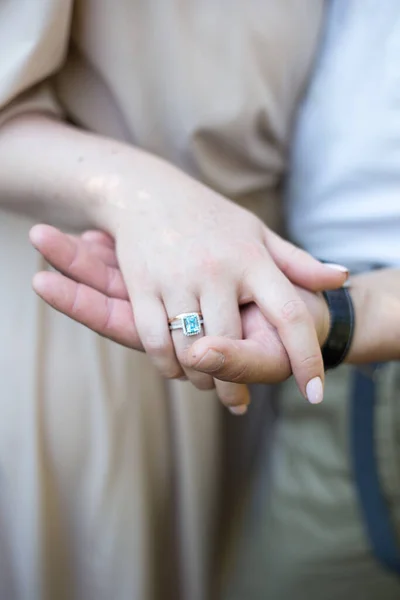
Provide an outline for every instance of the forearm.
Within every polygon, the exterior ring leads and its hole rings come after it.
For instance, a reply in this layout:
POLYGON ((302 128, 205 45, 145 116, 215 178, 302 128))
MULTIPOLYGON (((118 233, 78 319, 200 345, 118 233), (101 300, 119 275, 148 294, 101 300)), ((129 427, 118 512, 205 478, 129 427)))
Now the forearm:
POLYGON ((400 269, 389 269, 356 276, 352 278, 351 294, 354 304, 356 319, 355 331, 352 345, 346 362, 356 364, 394 360, 400 360, 400 269))
MULTIPOLYGON (((153 162, 163 162, 125 144, 82 131, 42 115, 31 114, 19 117, 5 124, 0 131, 0 205, 5 208, 31 216, 39 221, 83 228, 96 226, 107 229, 105 205, 110 202, 110 198, 116 199, 119 194, 110 194, 111 188, 117 188, 124 174, 129 175, 131 181, 135 181, 135 174, 131 171, 137 167, 137 191, 142 187, 143 174, 154 168, 153 162)), ((131 193, 135 194, 134 184, 131 193)))

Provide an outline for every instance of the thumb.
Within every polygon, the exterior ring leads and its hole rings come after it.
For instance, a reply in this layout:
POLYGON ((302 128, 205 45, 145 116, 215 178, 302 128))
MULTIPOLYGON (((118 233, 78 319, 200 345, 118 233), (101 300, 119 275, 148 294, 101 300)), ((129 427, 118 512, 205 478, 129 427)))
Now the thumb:
POLYGON ((182 360, 183 365, 201 372, 211 374, 214 378, 226 381, 238 383, 277 383, 283 381, 289 377, 291 373, 290 363, 287 354, 281 344, 267 346, 254 340, 234 340, 224 337, 206 337, 195 342, 182 360))

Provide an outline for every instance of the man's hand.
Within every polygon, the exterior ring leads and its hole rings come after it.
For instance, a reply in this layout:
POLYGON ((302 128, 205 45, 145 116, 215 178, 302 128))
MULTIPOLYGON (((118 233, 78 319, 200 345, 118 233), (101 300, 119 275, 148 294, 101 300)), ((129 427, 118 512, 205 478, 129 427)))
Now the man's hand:
MULTIPOLYGON (((248 383, 279 383, 285 380, 292 374, 289 360, 283 345, 275 328, 269 323, 255 304, 250 304, 241 308, 243 335, 243 340, 233 340, 221 337, 211 337, 207 336, 195 342, 190 349, 186 356, 187 363, 190 367, 211 374, 216 378, 233 382, 248 383)), ((328 308, 321 294, 309 292, 298 288, 299 293, 306 304, 315 324, 319 342, 322 347, 327 337, 330 325, 328 308)))
MULTIPOLYGON (((116 342, 137 350, 143 350, 136 328, 127 292, 118 264, 112 238, 102 232, 87 232, 79 237, 67 235, 52 227, 40 225, 33 228, 30 235, 32 243, 35 247, 58 272, 41 272, 34 277, 33 284, 34 289, 42 299, 56 309, 98 333, 116 342)), ((290 361, 276 330, 266 319, 253 302, 241 308, 243 340, 234 340, 223 337, 204 337, 195 342, 188 350, 183 363, 189 367, 221 380, 240 383, 275 383, 283 381, 291 375, 290 361)), ((321 346, 326 337, 329 327, 329 315, 325 302, 319 294, 298 289, 313 318, 321 346)))
POLYGON ((57 310, 101 335, 129 348, 144 351, 137 333, 131 306, 123 279, 117 263, 113 240, 105 233, 94 231, 87 232, 79 237, 67 235, 55 228, 43 225, 31 228, 30 238, 33 245, 59 273, 45 271, 36 274, 33 280, 33 289, 44 301, 57 310))

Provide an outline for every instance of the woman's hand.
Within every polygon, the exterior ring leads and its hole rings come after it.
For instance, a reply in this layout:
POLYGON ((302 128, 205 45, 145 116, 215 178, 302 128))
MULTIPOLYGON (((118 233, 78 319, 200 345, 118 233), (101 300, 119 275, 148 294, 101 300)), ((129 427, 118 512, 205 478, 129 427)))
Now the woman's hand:
MULTIPOLYGON (((252 215, 182 173, 167 163, 137 148, 55 121, 47 116, 33 113, 15 116, 2 126, 0 138, 0 199, 14 210, 22 210, 27 214, 43 214, 45 219, 53 219, 54 211, 73 216, 80 223, 89 223, 112 234, 116 241, 118 259, 133 307, 137 329, 144 346, 164 375, 174 376, 179 373, 189 340, 179 331, 170 336, 168 319, 182 312, 204 312, 206 333, 241 339, 239 304, 254 301, 278 331, 288 353, 292 368, 304 395, 311 379, 321 395, 323 373, 322 362, 313 325, 305 306, 284 273, 295 283, 307 288, 318 280, 321 287, 341 285, 347 275, 322 266, 305 255, 296 255, 291 247, 272 234, 252 215)), ((246 388, 217 382, 219 396, 226 402, 244 404, 248 401, 246 388)), ((184 365, 185 371, 199 388, 213 385, 212 377, 199 373, 184 365)))
MULTIPOLYGON (((307 397, 322 398, 324 372, 321 354, 313 322, 304 302, 281 269, 281 265, 295 264, 290 258, 294 248, 284 244, 253 215, 161 160, 149 156, 141 162, 140 182, 146 182, 146 188, 140 187, 138 177, 129 173, 124 163, 119 163, 119 178, 108 179, 99 191, 99 181, 87 181, 87 189, 94 185, 97 198, 103 196, 104 200, 93 213, 100 225, 108 230, 116 240, 116 252, 134 312, 136 327, 144 348, 164 377, 175 378, 184 370, 186 376, 201 390, 214 387, 213 378, 190 367, 184 360, 193 340, 184 336, 181 330, 170 333, 168 321, 182 313, 203 313, 206 334, 240 341, 242 334, 239 306, 253 301, 277 331, 289 357, 292 371, 303 394, 307 397)), ((246 405, 249 400, 247 388, 215 380, 218 395, 225 404, 246 405)), ((306 255, 295 256, 301 270, 316 270, 315 261, 306 255)), ((340 283, 346 278, 342 272, 340 283)))
MULTIPOLYGON (((164 375, 173 376, 180 372, 182 359, 188 347, 188 339, 179 331, 170 336, 167 319, 183 312, 204 312, 206 333, 241 339, 239 303, 254 301, 278 331, 288 353, 292 368, 303 394, 312 388, 322 394, 323 367, 321 357, 311 319, 304 304, 283 272, 287 269, 293 282, 308 288, 307 281, 321 278, 320 285, 325 288, 327 278, 334 287, 342 284, 346 275, 321 266, 308 257, 292 255, 293 249, 274 236, 252 215, 182 173, 167 163, 137 148, 57 122, 46 116, 31 113, 11 118, 0 130, 0 196, 14 210, 22 210, 28 214, 43 214, 45 219, 59 211, 112 234, 117 244, 117 255, 132 304, 139 335, 146 350, 164 375)), ((225 402, 244 404, 248 401, 246 388, 217 382, 219 395, 225 402)), ((214 384, 210 376, 198 373, 185 366, 186 373, 198 387, 209 387, 214 384)))
MULTIPOLYGON (((31 231, 32 242, 53 265, 66 276, 48 272, 38 274, 34 280, 34 289, 52 306, 96 331, 120 343, 138 349, 142 349, 122 276, 119 270, 112 240, 105 234, 97 232, 88 232, 79 239, 64 234, 50 227, 38 226, 31 231)), ((291 373, 290 361, 276 330, 265 318, 255 305, 242 306, 241 321, 245 340, 235 341, 225 338, 205 338, 194 343, 194 355, 190 348, 181 358, 185 364, 226 380, 277 382, 287 378, 291 373), (206 354, 206 347, 224 351, 224 364, 201 362, 201 353, 206 354)), ((319 296, 302 290, 298 290, 309 309, 316 325, 319 341, 323 339, 326 320, 325 304, 319 296)))

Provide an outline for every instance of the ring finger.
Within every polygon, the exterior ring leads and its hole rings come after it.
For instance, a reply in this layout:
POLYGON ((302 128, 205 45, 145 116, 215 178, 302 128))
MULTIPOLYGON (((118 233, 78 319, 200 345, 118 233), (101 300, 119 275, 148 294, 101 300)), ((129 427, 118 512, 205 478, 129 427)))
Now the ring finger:
MULTIPOLYGON (((203 325, 200 321, 201 315, 200 310, 199 301, 193 294, 187 294, 184 298, 180 297, 179 299, 173 296, 164 296, 164 305, 169 318, 172 339, 175 347, 175 353, 180 364, 184 363, 187 352, 195 340, 204 335, 203 325)), ((209 375, 197 371, 193 369, 182 366, 185 374, 195 387, 202 390, 212 389, 214 386, 213 378, 209 375)))

